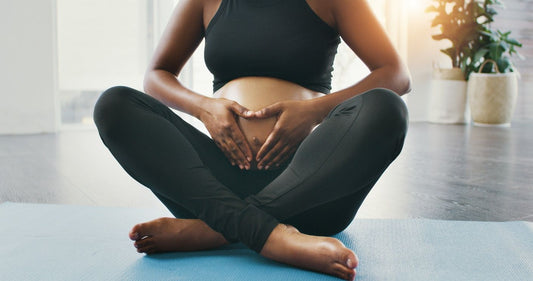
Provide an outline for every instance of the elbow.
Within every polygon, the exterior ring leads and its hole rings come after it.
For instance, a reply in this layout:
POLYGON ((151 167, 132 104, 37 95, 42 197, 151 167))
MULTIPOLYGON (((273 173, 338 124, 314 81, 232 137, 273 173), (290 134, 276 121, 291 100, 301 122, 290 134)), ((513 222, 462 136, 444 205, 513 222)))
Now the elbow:
POLYGON ((152 86, 153 80, 153 71, 155 70, 148 70, 145 74, 143 80, 143 89, 146 94, 150 94, 152 86))
POLYGON ((150 69, 146 71, 146 72, 143 79, 143 87, 144 93, 145 93, 155 98, 157 98, 156 93, 160 91, 161 87, 161 79, 159 71, 156 69, 150 69))
POLYGON ((391 64, 386 66, 380 69, 375 71, 377 79, 381 85, 378 86, 381 87, 386 88, 394 92, 400 96, 402 96, 410 92, 412 87, 411 76, 409 71, 405 65, 401 63, 391 64))
POLYGON ((396 79, 395 80, 396 92, 401 96, 410 92, 411 92, 412 88, 412 79, 409 71, 406 66, 402 66, 396 73, 395 75, 396 79))
POLYGON ((400 87, 399 92, 398 92, 400 96, 410 93, 412 90, 412 81, 410 75, 408 75, 400 81, 400 87))

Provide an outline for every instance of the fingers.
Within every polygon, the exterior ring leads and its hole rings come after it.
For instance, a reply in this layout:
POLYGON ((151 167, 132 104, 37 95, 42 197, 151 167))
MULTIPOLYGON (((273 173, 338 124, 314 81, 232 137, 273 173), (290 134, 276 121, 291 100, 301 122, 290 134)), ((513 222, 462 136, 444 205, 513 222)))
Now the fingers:
POLYGON ((242 169, 249 169, 252 158, 252 151, 245 137, 237 123, 238 116, 246 118, 254 113, 236 102, 224 99, 213 99, 206 106, 206 111, 200 118, 209 132, 212 138, 231 163, 233 165, 237 165, 242 169))
POLYGON ((266 141, 263 145, 258 153, 257 157, 258 165, 257 165, 259 169, 264 169, 268 170, 272 167, 278 167, 288 159, 295 151, 297 147, 297 144, 290 142, 290 138, 281 138, 285 135, 279 129, 275 129, 269 136, 266 141))
POLYGON ((274 159, 272 162, 274 163, 270 166, 279 167, 284 163, 288 161, 292 155, 294 155, 297 149, 297 146, 290 146, 287 152, 280 154, 278 159, 274 159))
POLYGON ((260 110, 253 113, 252 116, 256 117, 257 118, 267 118, 275 116, 282 112, 282 103, 275 103, 260 110))
POLYGON ((249 118, 254 116, 254 112, 253 112, 249 110, 243 106, 236 102, 233 102, 230 106, 231 110, 236 114, 241 117, 245 118, 249 118))
POLYGON ((258 168, 262 168, 263 167, 259 167, 259 164, 264 164, 264 158, 271 150, 277 142, 279 138, 279 134, 276 132, 279 131, 275 128, 269 135, 264 143, 261 147, 256 156, 256 161, 258 162, 258 168))
POLYGON ((240 159, 242 165, 241 169, 245 168, 250 170, 250 163, 252 160, 252 152, 251 148, 244 135, 240 128, 235 124, 231 132, 231 139, 234 143, 233 149, 236 150, 237 159, 240 159))
POLYGON ((233 166, 237 165, 241 169, 250 169, 251 155, 251 151, 249 156, 246 155, 246 148, 248 144, 234 139, 230 137, 226 137, 216 143, 222 151, 233 166))
POLYGON ((216 143, 230 161, 233 166, 237 165, 241 169, 250 169, 250 163, 252 160, 252 152, 250 147, 243 134, 236 124, 232 124, 224 127, 218 136, 215 141, 216 143))
POLYGON ((270 151, 265 156, 258 165, 259 169, 265 169, 267 170, 271 168, 276 168, 280 167, 283 163, 289 159, 291 155, 295 152, 296 148, 291 145, 278 143, 274 148, 270 151))

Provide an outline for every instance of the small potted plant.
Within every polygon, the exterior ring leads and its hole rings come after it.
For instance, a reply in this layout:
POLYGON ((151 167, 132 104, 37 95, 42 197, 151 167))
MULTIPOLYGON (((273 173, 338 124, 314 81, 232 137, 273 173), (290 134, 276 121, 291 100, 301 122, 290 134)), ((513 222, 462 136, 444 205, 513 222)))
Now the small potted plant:
POLYGON ((473 122, 478 125, 488 125, 509 126, 514 109, 518 90, 517 79, 517 71, 511 60, 512 55, 522 56, 515 49, 522 46, 518 41, 510 37, 511 31, 504 32, 491 29, 490 22, 484 25, 484 29, 480 35, 477 49, 469 67, 472 71, 469 75, 467 91, 470 109, 473 122))
POLYGON ((467 110, 467 74, 471 71, 473 57, 475 56, 476 44, 480 44, 479 37, 485 23, 492 20, 492 16, 497 13, 492 9, 487 9, 486 4, 492 4, 493 0, 478 1, 474 0, 435 0, 432 5, 427 8, 425 12, 437 14, 432 21, 432 27, 439 27, 440 33, 431 36, 435 40, 449 40, 452 45, 448 48, 440 50, 450 58, 452 67, 451 69, 434 68, 430 100, 429 121, 439 123, 466 123, 468 119, 467 110))

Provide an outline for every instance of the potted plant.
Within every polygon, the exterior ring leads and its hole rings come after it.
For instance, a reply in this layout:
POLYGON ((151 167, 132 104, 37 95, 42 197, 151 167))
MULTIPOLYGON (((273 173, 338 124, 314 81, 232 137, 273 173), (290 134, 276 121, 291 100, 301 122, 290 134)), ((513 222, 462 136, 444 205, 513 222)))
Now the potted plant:
POLYGON ((509 126, 514 109, 518 90, 516 69, 511 60, 511 56, 515 55, 521 57, 515 48, 523 46, 516 40, 510 37, 511 31, 504 32, 491 29, 490 22, 488 22, 478 37, 477 48, 469 67, 473 72, 469 76, 467 91, 470 109, 473 122, 478 125, 497 125, 509 126))
POLYGON ((479 36, 483 29, 483 25, 488 21, 492 21, 492 16, 497 13, 492 9, 487 9, 486 4, 492 4, 494 0, 477 1, 473 0, 468 1, 462 0, 436 0, 426 9, 426 13, 435 13, 431 26, 440 28, 440 33, 431 36, 435 40, 449 40, 452 45, 448 48, 440 50, 450 58, 452 67, 451 69, 434 68, 433 78, 431 88, 429 121, 440 123, 466 123, 468 119, 467 111, 467 75, 471 70, 476 44, 480 44, 479 36))

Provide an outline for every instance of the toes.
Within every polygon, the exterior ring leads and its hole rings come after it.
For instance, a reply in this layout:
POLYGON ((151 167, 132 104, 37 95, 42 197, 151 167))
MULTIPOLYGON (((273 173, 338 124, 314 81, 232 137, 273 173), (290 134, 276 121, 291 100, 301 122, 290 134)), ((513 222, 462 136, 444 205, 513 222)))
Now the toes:
POLYGON ((349 280, 354 280, 356 273, 355 268, 358 266, 359 262, 357 255, 351 250, 347 248, 343 248, 340 252, 339 258, 338 258, 334 267, 335 275, 342 279, 349 280))
POLYGON ((351 250, 346 248, 346 252, 343 257, 340 261, 344 262, 344 265, 351 269, 353 269, 357 267, 359 262, 358 258, 351 250))
POLYGON ((355 277, 355 271, 354 269, 350 269, 345 266, 337 263, 333 265, 333 270, 332 275, 333 275, 345 280, 353 280, 355 277))
POLYGON ((138 235, 138 233, 133 231, 132 229, 131 232, 130 230, 128 237, 129 235, 130 240, 134 240, 132 241, 138 240, 139 233, 138 235))
POLYGON ((156 252, 156 247, 152 245, 150 245, 150 246, 138 248, 137 251, 139 253, 141 253, 152 254, 156 252))
POLYGON ((134 247, 138 249, 143 248, 150 246, 153 246, 155 244, 152 238, 150 237, 148 237, 143 239, 135 241, 134 243, 134 247))
POLYGON ((151 249, 147 249, 145 252, 145 254, 149 255, 154 254, 158 252, 156 248, 149 248, 151 249))
POLYGON ((145 253, 147 254, 154 253, 156 249, 156 246, 152 238, 150 237, 149 237, 134 242, 134 247, 137 248, 137 252, 140 253, 145 253))
POLYGON ((149 228, 150 228, 149 224, 145 223, 141 223, 134 226, 129 233, 129 238, 134 241, 139 240, 145 238, 143 237, 151 236, 151 234, 149 232, 149 228))
POLYGON ((138 240, 143 236, 140 234, 142 229, 142 224, 138 224, 134 226, 129 233, 129 237, 130 239, 136 241, 134 240, 138 240))

